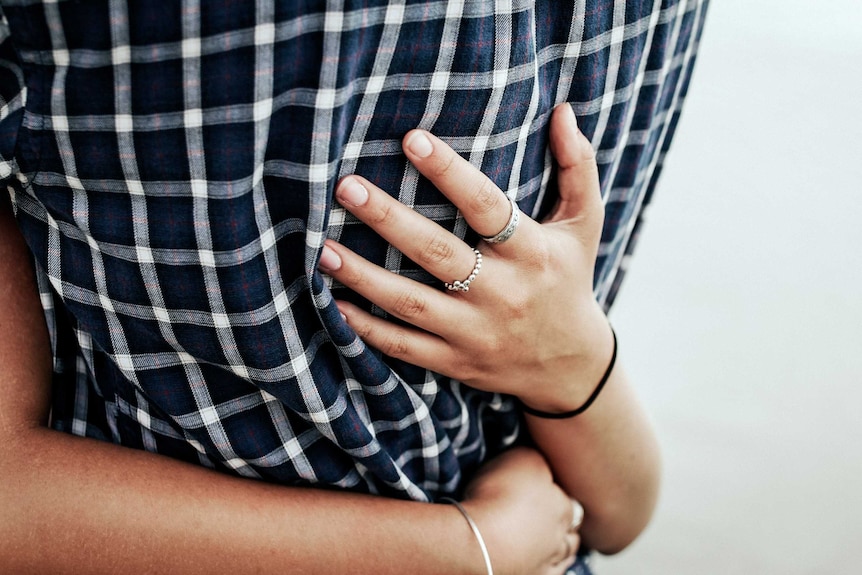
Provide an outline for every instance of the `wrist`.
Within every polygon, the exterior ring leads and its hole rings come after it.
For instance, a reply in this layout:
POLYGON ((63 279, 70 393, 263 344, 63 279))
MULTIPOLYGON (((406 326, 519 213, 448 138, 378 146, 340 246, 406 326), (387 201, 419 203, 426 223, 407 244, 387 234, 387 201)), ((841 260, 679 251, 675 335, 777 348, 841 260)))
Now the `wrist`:
MULTIPOLYGON (((460 503, 473 519, 477 526, 481 531, 492 566, 494 575, 513 575, 527 572, 526 552, 518 549, 518 545, 512 538, 512 533, 518 533, 514 525, 519 525, 504 503, 495 497, 490 498, 469 496, 460 503)), ((471 551, 471 572, 480 575, 486 575, 486 569, 481 554, 478 550, 478 545, 474 542, 471 551)))
MULTIPOLYGON (((475 509, 469 504, 464 502, 458 502, 454 499, 445 496, 439 502, 449 504, 460 516, 462 525, 466 525, 469 530, 462 538, 462 542, 466 536, 469 549, 460 564, 464 566, 464 570, 458 571, 466 574, 483 575, 494 575, 495 572, 493 568, 486 535, 488 529, 480 528, 475 518, 477 514, 475 509)), ((465 533, 464 527, 457 529, 456 533, 465 533)), ((465 548, 462 544, 459 548, 465 548)))
POLYGON ((581 336, 575 352, 558 381, 544 386, 530 388, 530 393, 517 396, 526 413, 543 417, 555 418, 574 417, 587 409, 593 402, 611 375, 616 362, 617 343, 615 334, 606 316, 597 303, 593 300, 590 309, 578 327, 581 336))

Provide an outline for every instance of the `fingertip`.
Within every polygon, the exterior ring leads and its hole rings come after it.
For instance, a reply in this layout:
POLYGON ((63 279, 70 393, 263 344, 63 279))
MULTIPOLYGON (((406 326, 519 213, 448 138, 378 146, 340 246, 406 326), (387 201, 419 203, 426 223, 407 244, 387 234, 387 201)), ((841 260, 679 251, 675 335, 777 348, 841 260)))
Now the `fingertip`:
POLYGON ((571 104, 567 102, 557 105, 553 112, 552 120, 565 126, 570 130, 574 132, 580 133, 576 115, 571 104))
POLYGON ((578 121, 572 106, 568 103, 564 103, 557 106, 552 115, 550 129, 550 143, 553 154, 561 168, 565 169, 594 159, 595 153, 591 143, 581 131, 578 126, 578 121))
POLYGON ((341 318, 345 323, 349 323, 348 317, 345 312, 344 309, 343 302, 339 300, 335 300, 335 304, 339 311, 341 318))
POLYGON ((592 219, 600 225, 603 218, 599 176, 595 151, 589 139, 578 129, 576 116, 570 104, 564 103, 555 109, 551 118, 550 135, 550 146, 559 170, 558 177, 560 198, 551 214, 545 221, 554 221, 570 219, 583 214, 587 208, 591 208, 592 219))
POLYGON ((362 207, 368 202, 369 196, 368 188, 364 185, 362 180, 358 176, 350 175, 342 179, 337 186, 335 194, 337 199, 342 205, 356 207, 362 207))
POLYGON ((341 269, 343 263, 341 257, 333 248, 334 242, 327 241, 322 248, 318 264, 319 268, 326 273, 336 272, 341 269))
POLYGON ((557 154, 557 147, 561 144, 575 140, 581 134, 578 125, 576 116, 572 107, 569 103, 564 102, 556 107, 552 114, 550 128, 551 145, 555 148, 553 153, 557 154))
POLYGON ((403 141, 403 146, 406 151, 420 159, 428 158, 432 153, 434 149, 431 141, 425 131, 418 129, 414 129, 406 134, 403 141))
POLYGON ((346 324, 351 324, 351 319, 353 316, 354 307, 351 304, 345 301, 341 300, 335 300, 336 307, 338 308, 341 318, 346 324))

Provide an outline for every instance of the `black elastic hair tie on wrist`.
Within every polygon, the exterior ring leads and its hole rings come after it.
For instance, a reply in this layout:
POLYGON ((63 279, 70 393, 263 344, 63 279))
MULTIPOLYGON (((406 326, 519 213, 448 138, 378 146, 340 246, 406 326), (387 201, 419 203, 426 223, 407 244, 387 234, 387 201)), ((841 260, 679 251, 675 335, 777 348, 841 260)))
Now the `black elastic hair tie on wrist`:
POLYGON ((583 405, 573 410, 560 413, 554 413, 538 410, 531 407, 519 400, 522 410, 526 413, 536 417, 548 419, 563 419, 575 417, 586 411, 594 402, 597 398, 610 377, 616 362, 617 352, 617 338, 614 329, 610 326, 613 339, 613 353, 606 371, 593 392, 583 405))

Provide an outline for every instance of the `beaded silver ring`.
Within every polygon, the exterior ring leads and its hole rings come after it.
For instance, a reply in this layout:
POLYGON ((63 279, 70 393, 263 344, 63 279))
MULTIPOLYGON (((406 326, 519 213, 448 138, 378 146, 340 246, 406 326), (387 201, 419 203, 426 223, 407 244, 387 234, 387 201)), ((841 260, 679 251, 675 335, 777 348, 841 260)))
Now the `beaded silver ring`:
POLYGON ((466 279, 462 280, 456 280, 451 283, 443 282, 448 291, 468 292, 470 285, 476 278, 482 266, 482 255, 480 251, 474 248, 473 251, 476 258, 474 268, 466 279))

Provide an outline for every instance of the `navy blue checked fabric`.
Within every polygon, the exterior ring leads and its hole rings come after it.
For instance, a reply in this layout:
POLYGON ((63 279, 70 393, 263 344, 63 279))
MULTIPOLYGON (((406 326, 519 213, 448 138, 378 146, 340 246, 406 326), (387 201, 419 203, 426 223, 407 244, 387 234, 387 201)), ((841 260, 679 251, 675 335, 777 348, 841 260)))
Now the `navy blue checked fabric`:
POLYGON ((0 0, 0 177, 34 257, 54 354, 52 425, 57 429, 163 454, 248 477, 288 484, 317 484, 425 501, 454 492, 483 460, 520 439, 520 417, 509 398, 472 389, 434 373, 387 358, 365 346, 340 318, 334 296, 369 307, 315 269, 325 238, 334 238, 374 262, 421 282, 438 283, 333 202, 333 186, 342 175, 359 173, 472 244, 477 238, 452 206, 407 163, 399 144, 405 132, 418 126, 432 131, 490 177, 532 217, 540 218, 556 200, 555 174, 547 146, 549 117, 555 105, 569 101, 597 151, 607 217, 597 268, 595 294, 609 308, 684 102, 706 9, 706 0, 465 0, 87 1, 0 0))

